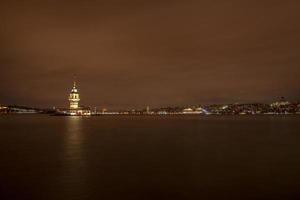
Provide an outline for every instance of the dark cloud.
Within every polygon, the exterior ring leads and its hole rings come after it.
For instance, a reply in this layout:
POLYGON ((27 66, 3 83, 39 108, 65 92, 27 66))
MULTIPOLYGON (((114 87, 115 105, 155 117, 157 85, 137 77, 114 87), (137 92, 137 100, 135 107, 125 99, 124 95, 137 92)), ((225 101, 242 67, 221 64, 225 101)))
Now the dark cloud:
POLYGON ((234 0, 176 1, 137 1, 133 0, 87 1, 1 1, 0 12, 0 64, 1 68, 0 81, 0 102, 5 103, 12 103, 45 106, 62 106, 67 105, 66 99, 72 83, 73 75, 77 75, 83 103, 87 105, 121 108, 186 104, 224 102, 269 101, 280 96, 285 96, 292 99, 299 99, 300 49, 299 1, 293 0, 281 1, 277 0, 243 1, 234 0))

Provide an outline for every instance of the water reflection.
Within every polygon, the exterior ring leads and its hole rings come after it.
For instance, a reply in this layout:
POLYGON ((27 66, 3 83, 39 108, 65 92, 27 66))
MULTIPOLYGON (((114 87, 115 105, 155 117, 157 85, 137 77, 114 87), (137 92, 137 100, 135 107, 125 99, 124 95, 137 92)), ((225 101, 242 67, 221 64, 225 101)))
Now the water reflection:
POLYGON ((65 133, 65 156, 70 159, 75 159, 81 158, 82 154, 81 147, 81 145, 83 141, 82 119, 81 117, 73 116, 66 118, 67 129, 65 133))
POLYGON ((84 190, 86 183, 86 160, 84 154, 84 135, 83 122, 83 118, 75 116, 66 118, 66 130, 64 134, 64 145, 63 168, 63 172, 62 177, 63 175, 62 181, 63 179, 62 187, 66 196, 66 198, 74 198, 72 197, 80 198, 84 194, 84 190))

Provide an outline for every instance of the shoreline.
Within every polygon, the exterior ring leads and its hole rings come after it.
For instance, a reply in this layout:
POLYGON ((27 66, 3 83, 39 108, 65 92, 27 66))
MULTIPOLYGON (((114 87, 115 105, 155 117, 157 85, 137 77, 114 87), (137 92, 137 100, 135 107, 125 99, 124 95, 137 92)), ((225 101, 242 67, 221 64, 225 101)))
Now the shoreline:
POLYGON ((253 114, 182 114, 178 113, 158 114, 99 114, 83 115, 79 115, 61 114, 57 114, 37 113, 0 113, 0 116, 19 115, 45 115, 57 117, 73 117, 71 116, 78 117, 100 117, 111 116, 109 117, 118 116, 148 116, 146 117, 155 116, 183 116, 181 117, 196 116, 202 117, 211 116, 299 116, 300 114, 300 113, 277 113, 253 114))

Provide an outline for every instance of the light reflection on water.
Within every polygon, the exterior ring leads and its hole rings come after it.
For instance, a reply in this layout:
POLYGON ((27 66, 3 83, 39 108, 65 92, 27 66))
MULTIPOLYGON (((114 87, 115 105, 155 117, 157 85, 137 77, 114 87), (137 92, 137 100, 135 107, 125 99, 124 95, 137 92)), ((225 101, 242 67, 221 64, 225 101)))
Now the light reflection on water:
POLYGON ((64 134, 64 147, 63 162, 62 183, 62 187, 66 196, 66 198, 75 197, 80 199, 85 192, 84 188, 86 188, 86 176, 85 172, 86 166, 86 161, 84 153, 84 149, 83 145, 84 141, 84 131, 82 125, 83 117, 72 116, 66 118, 66 131, 62 134, 64 134))
POLYGON ((82 157, 81 146, 83 138, 82 120, 81 117, 73 116, 66 118, 66 129, 67 129, 64 134, 65 136, 65 156, 70 159, 77 159, 82 157))

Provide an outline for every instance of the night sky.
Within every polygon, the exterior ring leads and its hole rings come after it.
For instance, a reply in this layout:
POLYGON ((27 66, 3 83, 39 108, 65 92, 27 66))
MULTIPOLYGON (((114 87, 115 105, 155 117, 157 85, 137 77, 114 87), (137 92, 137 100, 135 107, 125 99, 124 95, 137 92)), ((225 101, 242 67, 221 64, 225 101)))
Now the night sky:
POLYGON ((294 0, 183 0, 174 0, 170 1, 156 0, 147 1, 137 0, 68 1, 56 0, 38 1, 0 0, 0 104, 14 104, 45 107, 60 106, 68 106, 67 98, 72 87, 74 74, 76 74, 82 105, 104 107, 109 109, 122 108, 132 108, 157 107, 169 105, 183 105, 240 102, 270 102, 284 96, 291 100, 300 100, 300 0, 294 0))

